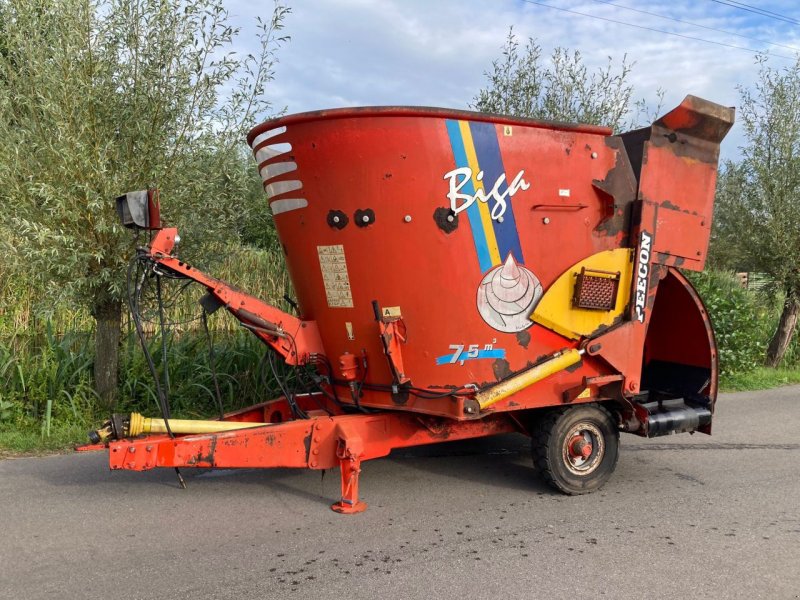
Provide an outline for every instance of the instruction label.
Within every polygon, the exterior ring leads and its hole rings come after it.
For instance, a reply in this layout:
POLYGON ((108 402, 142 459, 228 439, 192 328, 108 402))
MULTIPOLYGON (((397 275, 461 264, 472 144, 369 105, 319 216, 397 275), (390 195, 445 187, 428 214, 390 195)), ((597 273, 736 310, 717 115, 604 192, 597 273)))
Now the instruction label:
POLYGON ((353 304, 346 260, 343 245, 330 245, 328 246, 317 246, 318 255, 327 299, 328 306, 332 308, 337 307, 352 308, 353 304))

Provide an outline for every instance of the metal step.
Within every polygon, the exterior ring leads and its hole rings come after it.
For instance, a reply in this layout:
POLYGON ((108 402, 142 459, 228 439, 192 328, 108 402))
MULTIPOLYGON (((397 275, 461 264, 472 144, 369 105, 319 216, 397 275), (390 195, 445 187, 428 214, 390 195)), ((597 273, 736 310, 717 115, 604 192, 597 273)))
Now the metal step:
POLYGON ((651 401, 640 403, 648 412, 647 425, 648 437, 655 437, 677 433, 694 431, 703 426, 711 423, 712 417, 711 409, 705 407, 688 404, 681 398, 658 401, 651 401))

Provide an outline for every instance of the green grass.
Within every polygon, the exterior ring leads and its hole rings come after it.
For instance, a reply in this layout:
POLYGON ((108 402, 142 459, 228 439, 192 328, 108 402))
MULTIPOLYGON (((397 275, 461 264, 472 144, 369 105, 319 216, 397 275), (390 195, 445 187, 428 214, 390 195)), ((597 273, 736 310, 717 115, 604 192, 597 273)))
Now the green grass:
POLYGON ((787 385, 800 384, 800 367, 774 369, 766 367, 760 367, 750 372, 728 375, 722 378, 720 389, 724 392, 750 391, 774 388, 787 385))
POLYGON ((9 457, 50 454, 71 451, 77 445, 88 443, 87 432, 90 426, 89 424, 72 423, 52 428, 49 436, 42 436, 40 425, 36 424, 28 427, 16 428, 0 426, 0 459, 9 457))
MULTIPOLYGON (((41 340, 35 352, 23 347, 21 352, 0 340, 0 457, 63 451, 88 442, 87 432, 101 424, 109 412, 100 406, 91 388, 91 349, 86 343, 77 343, 74 336, 57 337, 49 334, 41 340)), ((224 409, 230 411, 275 397, 280 391, 271 376, 261 378, 261 361, 265 348, 251 333, 241 329, 229 332, 224 330, 214 331, 215 363, 224 409)), ((177 418, 205 418, 218 415, 218 410, 205 335, 195 329, 168 337, 170 384, 169 396, 173 416, 177 418)), ((156 417, 159 413, 151 376, 138 343, 133 336, 126 336, 121 349, 120 396, 115 412, 139 412, 156 417)), ((150 339, 151 352, 158 366, 161 358, 159 338, 150 339)))

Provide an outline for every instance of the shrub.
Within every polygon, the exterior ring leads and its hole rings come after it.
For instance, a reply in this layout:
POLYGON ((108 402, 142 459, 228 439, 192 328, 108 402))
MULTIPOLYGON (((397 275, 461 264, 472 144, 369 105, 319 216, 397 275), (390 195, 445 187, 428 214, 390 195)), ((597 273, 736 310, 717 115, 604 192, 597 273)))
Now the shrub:
POLYGON ((756 293, 742 288, 732 273, 709 270, 701 273, 690 273, 689 277, 700 295, 709 313, 714 329, 719 354, 720 372, 723 377, 731 374, 751 371, 763 364, 770 333, 770 326, 773 320, 774 303, 756 293))

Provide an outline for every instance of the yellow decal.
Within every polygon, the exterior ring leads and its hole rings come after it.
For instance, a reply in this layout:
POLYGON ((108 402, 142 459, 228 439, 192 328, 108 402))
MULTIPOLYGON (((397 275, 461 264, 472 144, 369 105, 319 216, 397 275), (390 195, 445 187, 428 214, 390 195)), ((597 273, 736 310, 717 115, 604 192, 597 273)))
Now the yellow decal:
POLYGON ((597 253, 579 262, 568 269, 547 289, 530 318, 535 322, 571 339, 576 339, 593 334, 600 328, 612 324, 621 317, 629 303, 633 260, 633 249, 621 248, 597 253), (573 296, 576 279, 582 268, 620 273, 619 284, 615 307, 609 311, 582 309, 573 306, 573 296))

